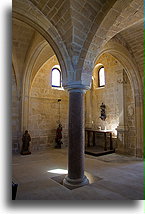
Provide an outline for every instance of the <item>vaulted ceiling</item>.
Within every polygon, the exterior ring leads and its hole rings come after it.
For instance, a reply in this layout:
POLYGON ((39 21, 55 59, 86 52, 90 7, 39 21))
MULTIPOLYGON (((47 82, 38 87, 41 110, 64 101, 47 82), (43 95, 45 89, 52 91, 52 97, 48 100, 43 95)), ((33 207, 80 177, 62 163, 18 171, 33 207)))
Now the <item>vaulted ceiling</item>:
POLYGON ((117 35, 120 39, 121 41, 125 41, 126 44, 124 44, 133 57, 133 58, 135 61, 136 66, 137 66, 140 73, 143 78, 143 65, 144 67, 143 60, 143 42, 144 42, 143 37, 143 22, 138 22, 140 23, 137 23, 124 30, 117 35))
MULTIPOLYGON (((13 19, 13 39, 12 37, 13 45, 13 65, 16 70, 16 67, 18 71, 14 71, 20 74, 19 76, 20 78, 19 80, 21 83, 22 79, 23 75, 22 75, 25 69, 28 69, 29 62, 34 58, 33 67, 31 67, 32 71, 34 70, 35 72, 38 71, 41 66, 51 57, 55 54, 49 43, 45 40, 43 36, 40 35, 35 29, 31 27, 27 24, 19 20, 15 19, 13 19)), ((32 77, 33 78, 34 73, 32 77)))
MULTIPOLYGON (((125 43, 128 49, 135 59, 140 71, 143 70, 143 0, 122 0, 124 1, 116 0, 52 0, 13 0, 13 7, 15 7, 18 1, 22 4, 27 2, 27 13, 34 13, 36 9, 47 18, 58 31, 65 44, 72 61, 73 66, 77 69, 82 67, 83 61, 87 55, 90 60, 97 55, 101 47, 105 45, 110 39, 116 36, 121 41, 125 43), (33 9, 34 11, 29 11, 33 9)), ((13 58, 18 59, 17 61, 17 65, 19 72, 23 72, 31 57, 35 54, 37 55, 37 62, 34 67, 37 71, 43 63, 55 54, 50 45, 33 27, 13 17, 13 58), (36 49, 38 53, 36 54, 36 49)), ((16 63, 16 59, 15 61, 12 63, 16 63)))

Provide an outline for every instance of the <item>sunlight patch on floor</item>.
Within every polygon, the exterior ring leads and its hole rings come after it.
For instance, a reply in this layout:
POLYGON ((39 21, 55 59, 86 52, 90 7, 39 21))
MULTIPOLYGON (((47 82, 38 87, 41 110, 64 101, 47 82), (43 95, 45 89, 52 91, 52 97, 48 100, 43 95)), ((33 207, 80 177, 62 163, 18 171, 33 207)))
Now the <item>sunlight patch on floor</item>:
POLYGON ((68 172, 68 170, 62 169, 53 169, 48 171, 49 173, 62 174, 67 174, 68 172))

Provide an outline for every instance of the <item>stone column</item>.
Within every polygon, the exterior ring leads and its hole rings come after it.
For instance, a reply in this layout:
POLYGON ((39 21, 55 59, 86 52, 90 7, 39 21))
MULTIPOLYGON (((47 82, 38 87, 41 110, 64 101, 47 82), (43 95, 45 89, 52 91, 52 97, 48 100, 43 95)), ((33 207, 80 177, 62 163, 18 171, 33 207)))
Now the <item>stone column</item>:
POLYGON ((69 92, 69 125, 68 129, 69 133, 69 137, 68 156, 68 174, 65 178, 63 182, 64 186, 68 187, 68 188, 72 189, 85 185, 89 183, 88 180, 84 174, 84 144, 85 140, 84 129, 84 94, 86 90, 85 86, 81 85, 74 85, 70 87, 66 87, 69 92))

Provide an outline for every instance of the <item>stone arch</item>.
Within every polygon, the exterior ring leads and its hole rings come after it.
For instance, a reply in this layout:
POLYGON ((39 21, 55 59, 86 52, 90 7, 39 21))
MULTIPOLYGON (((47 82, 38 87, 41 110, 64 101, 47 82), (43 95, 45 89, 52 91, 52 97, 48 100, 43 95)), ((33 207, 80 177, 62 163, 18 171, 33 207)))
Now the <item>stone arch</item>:
POLYGON ((131 83, 134 94, 134 96, 138 95, 139 94, 141 98, 143 95, 143 87, 140 75, 139 74, 138 69, 134 63, 133 64, 134 59, 132 55, 130 55, 130 54, 126 48, 116 42, 110 41, 109 41, 105 47, 103 49, 97 56, 95 60, 96 63, 97 58, 98 58, 104 53, 109 53, 117 59, 123 66, 126 70, 128 76, 131 83))
MULTIPOLYGON (((16 73, 16 72, 15 68, 14 63, 12 58, 12 73, 14 76, 15 83, 16 85, 16 89, 18 86, 17 87, 18 84, 18 79, 16 73)), ((13 59, 13 56, 12 57, 13 59)))
POLYGON ((12 60, 12 150, 14 151, 18 151, 19 149, 19 132, 20 132, 19 128, 20 122, 19 118, 20 114, 19 103, 19 99, 18 82, 18 78, 16 72, 15 66, 14 65, 12 60))
POLYGON ((14 74, 17 87, 17 91, 19 97, 20 95, 20 79, 18 67, 16 53, 15 54, 15 49, 13 46, 12 57, 12 66, 14 74))
MULTIPOLYGON (((60 67, 59 62, 56 56, 57 55, 54 55, 52 56, 48 59, 46 59, 44 63, 41 65, 37 71, 35 71, 35 73, 32 78, 30 76, 31 80, 31 83, 29 88, 29 92, 28 97, 30 94, 30 92, 32 88, 33 82, 34 82, 36 77, 37 77, 37 75, 42 68, 44 65, 45 67, 45 63, 46 65, 52 58, 56 57, 57 63, 60 67)), ((35 63, 34 61, 34 63, 33 66, 35 63)), ((32 65, 31 68, 32 70, 32 65)))
POLYGON ((78 67, 82 67, 81 74, 80 73, 81 77, 83 83, 89 85, 90 85, 91 79, 91 75, 96 57, 102 49, 107 43, 111 39, 116 35, 126 29, 130 28, 130 27, 140 23, 143 23, 143 7, 138 6, 143 4, 144 3, 140 0, 139 1, 137 7, 135 0, 125 1, 121 4, 120 0, 117 0, 113 2, 112 6, 103 19, 100 24, 98 24, 98 20, 94 22, 88 34, 85 42, 82 49, 79 59, 79 63, 78 67), (125 16, 128 15, 128 18, 125 16))
MULTIPOLYGON (((25 69, 24 73, 23 82, 22 99, 22 114, 21 121, 22 119, 21 126, 21 131, 25 131, 23 130, 27 129, 28 125, 27 123, 28 123, 29 105, 29 94, 32 82, 34 77, 33 76, 33 72, 32 74, 33 68, 41 52, 45 48, 46 44, 46 42, 40 42, 36 47, 35 49, 28 59, 25 69)), ((34 75, 35 77, 35 74, 34 75)))
MULTIPOLYGON (((48 58, 41 64, 40 64, 38 69, 37 70, 33 69, 35 66, 37 62, 37 60, 45 48, 47 47, 48 43, 45 41, 41 41, 43 42, 38 43, 34 50, 33 51, 29 56, 26 65, 25 70, 25 74, 23 82, 23 86, 22 103, 22 125, 21 129, 22 131, 26 129, 28 127, 28 123, 29 107, 29 100, 30 92, 33 81, 35 78, 37 74, 41 68, 48 60, 48 58)), ((52 56, 49 56, 50 58, 55 55, 53 51, 52 55, 53 54, 52 56)))
MULTIPOLYGON (((33 28, 42 35, 51 46, 55 53, 57 57, 61 67, 62 73, 62 83, 63 85, 67 85, 68 80, 69 78, 70 80, 73 75, 73 67, 72 67, 70 58, 68 54, 64 43, 61 37, 56 29, 48 19, 33 5, 28 1, 23 2, 19 1, 15 1, 14 4, 15 4, 13 8, 13 18, 17 19, 27 24, 33 28), (29 9, 29 14, 28 12, 29 9)), ((27 117, 25 117, 28 113, 29 100, 29 96, 30 80, 32 68, 36 59, 41 48, 43 48, 44 44, 40 44, 40 45, 35 53, 31 58, 31 62, 29 61, 25 70, 22 83, 22 116, 21 131, 23 131, 27 126, 27 117)))
POLYGON ((69 76, 72 76, 73 70, 73 68, 71 64, 70 58, 67 51, 64 43, 58 32, 54 26, 47 20, 47 24, 46 22, 46 18, 41 15, 41 21, 39 24, 33 17, 33 15, 30 16, 32 17, 28 17, 28 12, 26 15, 23 10, 20 14, 16 11, 14 11, 13 14, 13 18, 15 18, 27 24, 33 28, 42 35, 51 46, 55 53, 59 61, 61 68, 63 72, 63 84, 65 85, 68 80, 69 76), (45 25, 44 27, 44 23, 46 23, 45 25))
POLYGON ((110 54, 118 60, 122 65, 124 67, 130 81, 131 86, 134 98, 135 104, 135 117, 136 137, 137 135, 136 142, 136 156, 142 157, 143 155, 143 87, 140 75, 137 68, 133 62, 133 59, 125 47, 124 47, 119 44, 118 44, 111 41, 107 43, 107 44, 101 52, 96 58, 96 61, 102 54, 107 53, 109 53, 110 54))
POLYGON ((59 120, 60 120, 63 126, 63 144, 67 143, 68 137, 67 139, 68 133, 68 131, 66 126, 67 122, 67 112, 66 112, 68 100, 67 99, 67 92, 63 90, 56 90, 58 89, 52 87, 51 82, 51 73, 52 69, 54 66, 59 64, 59 63, 55 55, 51 57, 38 69, 36 74, 31 85, 29 96, 29 106, 28 125, 28 129, 30 132, 32 140, 31 147, 31 151, 35 150, 42 148, 42 143, 45 149, 48 145, 48 147, 54 147, 55 145, 55 138, 56 128, 58 124, 59 120), (58 97, 59 98, 61 99, 60 110, 59 109, 58 97))

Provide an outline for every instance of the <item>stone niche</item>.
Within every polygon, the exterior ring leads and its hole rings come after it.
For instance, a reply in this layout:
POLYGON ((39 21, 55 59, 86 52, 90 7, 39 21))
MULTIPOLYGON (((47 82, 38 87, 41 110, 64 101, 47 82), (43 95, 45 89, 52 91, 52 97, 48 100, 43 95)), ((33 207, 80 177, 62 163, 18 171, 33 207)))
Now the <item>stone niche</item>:
POLYGON ((57 89, 52 87, 51 84, 51 71, 53 66, 59 64, 56 57, 54 56, 53 56, 40 68, 35 77, 32 84, 30 93, 29 106, 29 120, 28 125, 29 123, 29 129, 32 139, 31 145, 31 149, 34 150, 44 149, 48 147, 54 147, 55 145, 55 140, 56 130, 59 123, 59 118, 62 125, 63 131, 62 133, 63 137, 62 141, 63 143, 62 147, 63 147, 67 146, 68 140, 68 130, 67 126, 68 120, 67 121, 68 115, 68 96, 67 92, 62 89, 57 89), (58 99, 61 99, 61 102, 58 102, 58 99))
MULTIPOLYGON (((86 118, 86 128, 99 129, 97 128, 113 130, 113 142, 118 152, 120 152, 135 155, 136 138, 135 117, 135 107, 133 95, 130 84, 130 82, 125 71, 123 67, 114 57, 109 54, 105 53, 97 60, 96 65, 93 72, 92 85, 91 89, 86 93, 85 101, 86 109, 85 120, 86 118), (106 82, 105 87, 98 87, 98 71, 102 64, 105 69, 105 78, 106 82), (105 121, 101 120, 100 117, 101 112, 100 110, 100 106, 103 102, 106 106, 106 115, 107 117, 105 121), (122 129, 119 132, 119 127, 122 129), (118 133, 116 132, 118 128, 118 133)), ((96 141, 101 147, 103 140, 103 136, 98 134, 96 141)))

